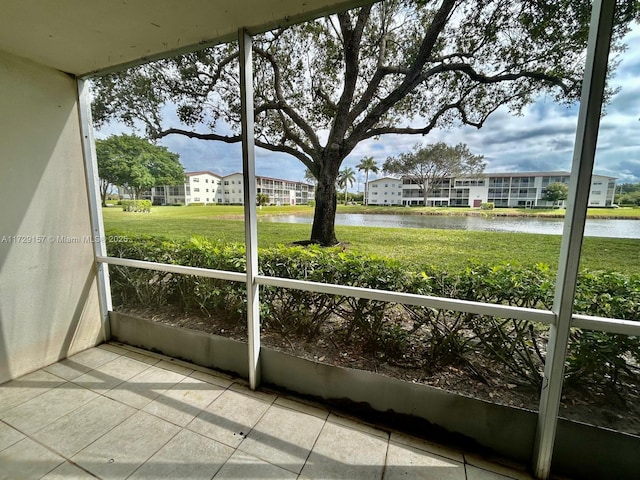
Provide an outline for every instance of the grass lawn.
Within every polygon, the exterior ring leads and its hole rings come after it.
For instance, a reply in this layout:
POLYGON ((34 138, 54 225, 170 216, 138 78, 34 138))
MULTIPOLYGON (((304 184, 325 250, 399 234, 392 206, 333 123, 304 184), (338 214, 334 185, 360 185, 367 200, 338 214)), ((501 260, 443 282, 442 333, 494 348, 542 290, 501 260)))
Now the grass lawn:
MULTIPOLYGON (((556 269, 561 237, 553 235, 425 229, 361 227, 336 226, 336 234, 339 240, 348 244, 348 248, 360 252, 394 258, 413 265, 434 265, 456 270, 472 259, 485 263, 494 264, 508 261, 523 264, 545 263, 556 269)), ((126 213, 116 207, 103 208, 104 223, 108 234, 117 232, 133 235, 143 234, 186 240, 193 236, 202 236, 215 240, 244 242, 243 208, 239 206, 154 207, 150 214, 126 213)), ((640 240, 585 237, 580 267, 593 270, 612 270, 630 274, 640 274, 640 240)), ((259 247, 269 247, 309 239, 311 225, 263 222, 258 225, 259 247)), ((265 207, 258 211, 258 215, 291 214, 313 215, 313 208, 304 206, 265 207)), ((379 208, 379 212, 396 213, 394 207, 382 207, 340 206, 339 213, 360 213, 379 208)), ((627 209, 593 209, 599 214, 606 211, 621 212, 627 209)), ((468 209, 446 209, 447 212, 461 212, 468 209)), ((420 209, 398 207, 401 212, 420 209)), ((438 209, 428 208, 430 212, 438 209)))

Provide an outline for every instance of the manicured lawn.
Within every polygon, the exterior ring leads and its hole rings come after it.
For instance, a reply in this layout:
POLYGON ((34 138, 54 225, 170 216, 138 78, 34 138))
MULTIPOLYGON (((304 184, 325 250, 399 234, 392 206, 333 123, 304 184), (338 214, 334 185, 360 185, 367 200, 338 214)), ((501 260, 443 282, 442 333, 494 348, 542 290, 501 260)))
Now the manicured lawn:
MULTIPOLYGON (((337 238, 346 244, 347 248, 360 252, 394 258, 413 265, 434 265, 449 269, 459 269, 471 260, 492 264, 509 261, 524 264, 545 263, 556 269, 560 247, 560 236, 530 234, 426 229, 359 227, 336 226, 337 238)), ((244 224, 242 220, 243 209, 239 206, 209 206, 205 207, 153 207, 151 214, 126 213, 115 207, 103 208, 105 228, 108 234, 117 232, 133 235, 149 235, 186 240, 193 236, 202 236, 215 240, 244 242, 244 224)), ((593 270, 607 269, 632 274, 640 274, 640 240, 585 237, 584 241, 581 267, 593 270)), ((259 247, 269 247, 309 239, 311 225, 299 224, 260 222, 258 226, 259 247)), ((258 212, 259 216, 290 213, 312 215, 312 208, 302 206, 265 207, 258 212)), ((342 206, 339 210, 345 213, 362 213, 356 209, 370 210, 377 208, 390 213, 394 207, 374 207, 342 206)), ((596 212, 612 211, 621 212, 627 209, 596 209, 596 212)), ((459 209, 445 209, 450 212, 459 209)))

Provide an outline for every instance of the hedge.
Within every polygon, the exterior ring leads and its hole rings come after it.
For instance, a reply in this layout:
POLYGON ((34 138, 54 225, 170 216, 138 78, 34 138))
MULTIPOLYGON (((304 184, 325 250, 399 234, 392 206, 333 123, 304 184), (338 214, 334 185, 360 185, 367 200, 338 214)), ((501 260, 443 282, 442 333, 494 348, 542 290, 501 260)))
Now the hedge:
POLYGON ((151 200, 123 200, 119 203, 122 205, 123 211, 128 212, 143 212, 147 213, 151 211, 152 204, 151 200))
MULTIPOLYGON (((321 338, 340 347, 359 351, 373 361, 386 361, 401 366, 420 367, 427 374, 448 366, 464 369, 483 382, 498 374, 514 383, 540 387, 547 347, 548 326, 527 321, 414 306, 267 286, 260 288, 262 330, 279 335, 291 343, 316 341, 321 338)), ((419 271, 409 271, 405 265, 389 259, 330 248, 310 247, 282 247, 259 250, 259 274, 279 277, 533 308, 551 309, 553 301, 555 274, 544 264, 521 266, 508 264, 490 265, 471 263, 462 271, 450 272, 426 266, 419 271)), ((219 318, 245 325, 246 299, 244 283, 115 266, 110 269, 114 304, 131 307, 158 308, 170 305, 186 313, 219 318)), ((573 385, 587 385, 590 389, 619 388, 637 381, 640 361, 639 338, 573 328, 571 334, 565 372, 567 382, 573 385)), ((245 272, 245 250, 242 244, 213 242, 198 237, 186 242, 170 241, 152 237, 137 237, 125 242, 107 244, 111 256, 240 272, 245 272)), ((608 272, 581 272, 574 305, 576 313, 634 320, 640 319, 640 277, 608 272)))

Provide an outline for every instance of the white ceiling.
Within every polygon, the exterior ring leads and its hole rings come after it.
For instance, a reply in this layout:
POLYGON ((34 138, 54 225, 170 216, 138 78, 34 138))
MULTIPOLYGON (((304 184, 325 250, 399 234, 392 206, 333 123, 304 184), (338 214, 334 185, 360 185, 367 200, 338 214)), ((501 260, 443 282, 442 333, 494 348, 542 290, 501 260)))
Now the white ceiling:
POLYGON ((165 53, 189 49, 195 45, 236 38, 239 27, 254 33, 281 25, 319 16, 346 8, 372 2, 368 0, 0 0, 0 50, 76 75, 82 75, 137 61, 144 58, 161 56, 165 53))

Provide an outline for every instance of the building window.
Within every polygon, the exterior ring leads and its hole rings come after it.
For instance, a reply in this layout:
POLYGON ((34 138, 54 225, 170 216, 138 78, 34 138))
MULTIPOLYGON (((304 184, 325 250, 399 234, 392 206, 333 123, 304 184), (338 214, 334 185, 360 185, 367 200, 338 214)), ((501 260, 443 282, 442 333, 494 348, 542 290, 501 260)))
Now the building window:
POLYGON ((199 202, 200 200, 200 198, 199 197, 195 197, 194 200, 195 202, 199 202))
POLYGON ((196 178, 191 179, 194 181, 192 182, 199 182, 199 178, 196 177, 196 178))
POLYGON ((199 188, 194 188, 193 191, 195 192, 199 192, 199 188))
POLYGON ((205 183, 208 183, 210 181, 207 179, 205 179, 205 183))
POLYGON ((601 191, 599 190, 597 191, 592 191, 591 194, 594 195, 601 195, 601 191))
POLYGON ((227 179, 225 182, 224 180, 224 185, 229 185, 229 181, 227 179))

